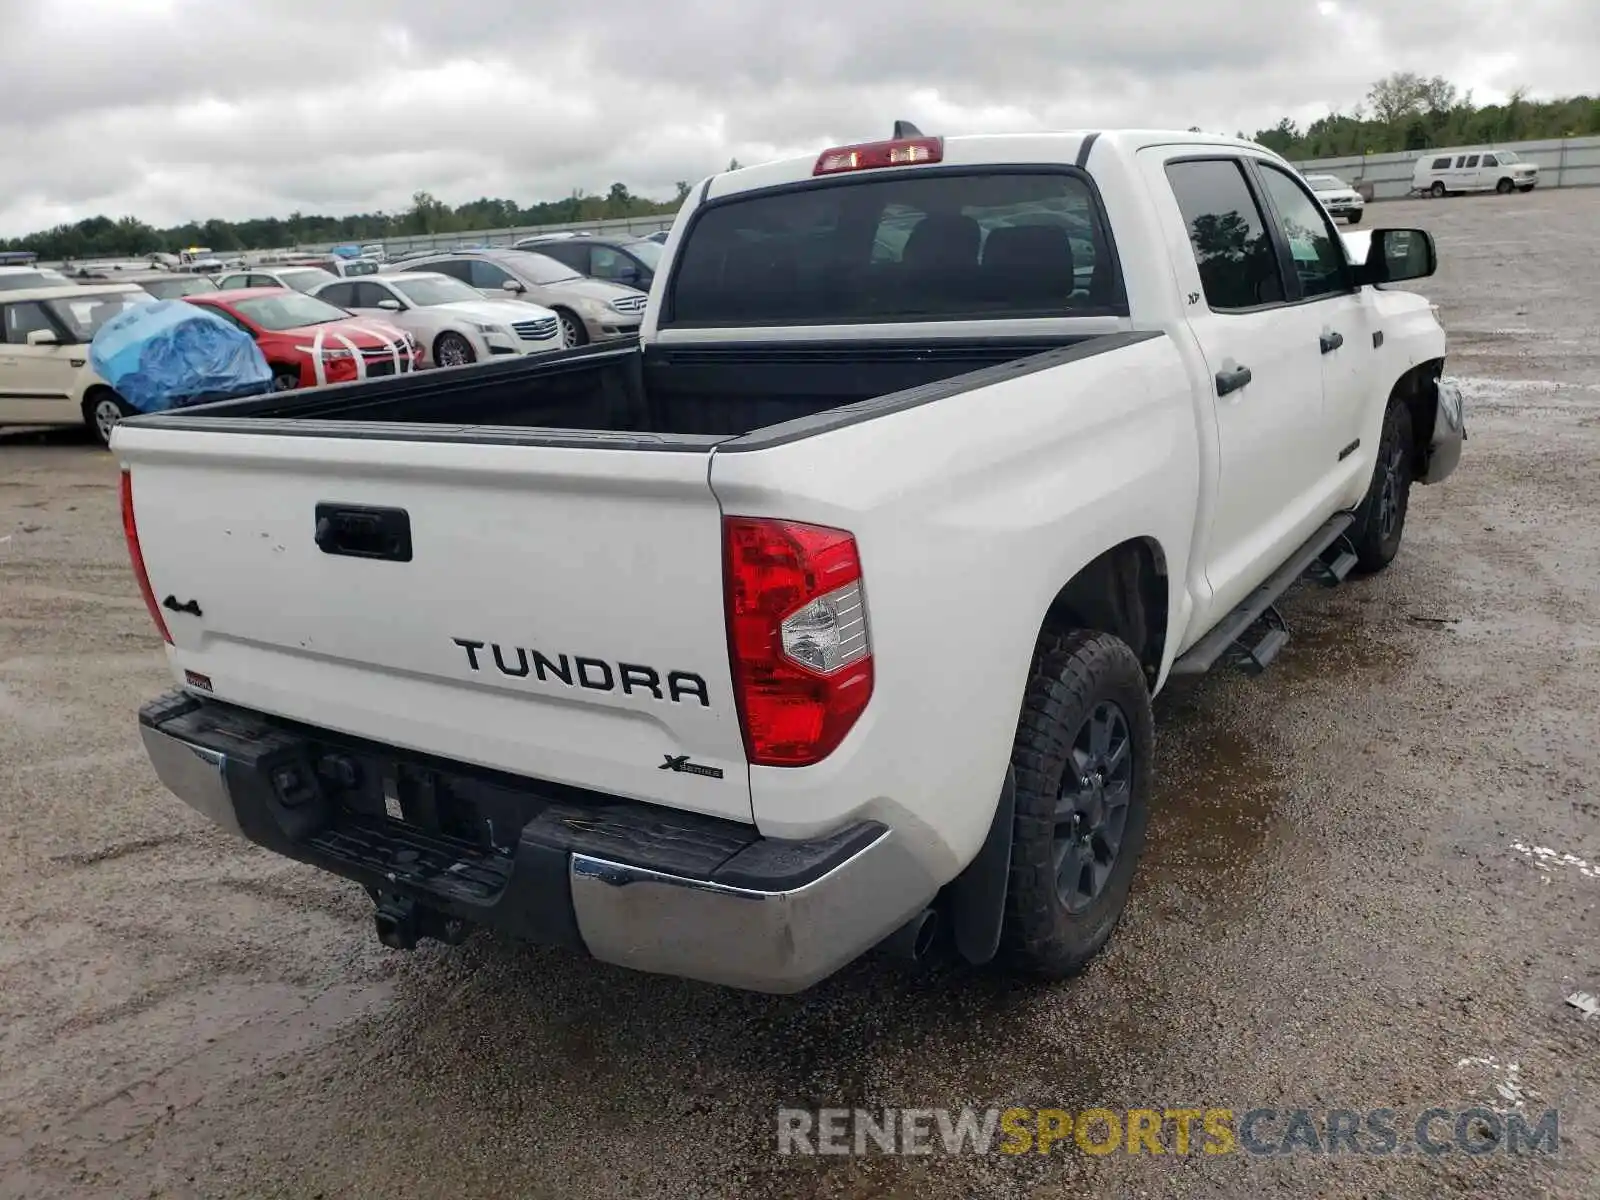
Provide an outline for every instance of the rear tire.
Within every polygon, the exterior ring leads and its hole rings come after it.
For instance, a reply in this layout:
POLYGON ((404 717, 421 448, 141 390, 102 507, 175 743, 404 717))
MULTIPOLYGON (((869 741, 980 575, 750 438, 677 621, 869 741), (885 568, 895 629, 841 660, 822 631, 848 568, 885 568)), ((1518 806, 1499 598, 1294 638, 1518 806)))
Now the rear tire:
POLYGON ((1062 979, 1079 971, 1107 943, 1125 908, 1145 834, 1152 777, 1154 725, 1144 671, 1130 647, 1109 633, 1076 630, 1042 637, 1027 685, 1012 757, 1016 781, 1013 844, 999 959, 1013 970, 1045 979, 1062 979))
POLYGON ((1414 452, 1411 412, 1403 399, 1392 399, 1386 411, 1377 458, 1368 492, 1359 509, 1349 536, 1358 557, 1358 570, 1365 575, 1385 569, 1397 554, 1403 535, 1409 500, 1414 452))
POLYGON ((468 340, 458 333, 447 331, 439 336, 433 348, 433 360, 435 366, 440 367, 467 365, 476 362, 476 352, 468 340))
POLYGON ((1447 193, 1445 186, 1441 181, 1434 181, 1429 190, 1431 195, 1435 198, 1443 198, 1447 193))
POLYGON ((83 402, 83 412, 85 423, 101 447, 109 449, 111 432, 120 420, 136 412, 110 387, 96 387, 88 393, 83 402))

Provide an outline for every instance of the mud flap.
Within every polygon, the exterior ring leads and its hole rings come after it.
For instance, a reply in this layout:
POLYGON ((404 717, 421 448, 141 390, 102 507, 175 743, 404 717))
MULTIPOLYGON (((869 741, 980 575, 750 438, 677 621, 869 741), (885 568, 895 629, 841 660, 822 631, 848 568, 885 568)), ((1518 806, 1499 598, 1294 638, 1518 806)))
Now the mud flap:
POLYGON ((1000 943, 1014 830, 1015 771, 1009 766, 989 832, 976 857, 949 886, 949 910, 955 946, 963 959, 975 966, 993 960, 1000 943))

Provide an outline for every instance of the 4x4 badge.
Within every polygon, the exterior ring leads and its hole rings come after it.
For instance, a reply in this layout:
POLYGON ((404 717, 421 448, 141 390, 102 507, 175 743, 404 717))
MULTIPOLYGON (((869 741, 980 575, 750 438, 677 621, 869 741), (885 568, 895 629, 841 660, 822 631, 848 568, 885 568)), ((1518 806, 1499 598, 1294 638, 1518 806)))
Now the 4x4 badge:
POLYGON ((691 762, 688 755, 664 755, 664 760, 658 769, 667 770, 682 773, 691 773, 711 778, 720 779, 724 777, 724 772, 721 768, 702 765, 691 762))

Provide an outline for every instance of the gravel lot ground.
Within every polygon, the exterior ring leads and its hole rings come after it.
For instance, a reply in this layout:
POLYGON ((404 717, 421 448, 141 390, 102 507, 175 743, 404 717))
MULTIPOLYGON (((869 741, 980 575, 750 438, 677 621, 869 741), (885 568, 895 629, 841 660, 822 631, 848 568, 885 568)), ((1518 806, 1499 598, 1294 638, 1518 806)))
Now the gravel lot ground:
POLYGON ((1159 800, 1133 905, 1110 951, 1074 983, 1036 988, 946 966, 921 974, 866 961, 801 997, 772 999, 638 975, 486 938, 400 955, 377 946, 363 893, 218 833, 160 788, 136 744, 135 708, 168 685, 160 653, 125 563, 110 458, 70 435, 0 434, 0 1195, 9 1196, 1140 1196, 1536 1194, 1592 1198, 1600 1172, 1600 1019, 1587 1021, 1564 998, 1600 985, 1600 482, 1600 190, 1378 205, 1368 220, 1435 230, 1444 266, 1423 288, 1442 305, 1472 422, 1464 465, 1446 485, 1415 491, 1406 545, 1391 572, 1334 590, 1301 587, 1285 606, 1295 638, 1266 677, 1219 675, 1162 697, 1159 800), (1559 1155, 1087 1155, 1065 1146, 1049 1157, 793 1158, 774 1154, 778 1105, 1395 1108, 1406 1123, 1427 1107, 1511 1109, 1560 1109, 1559 1155))

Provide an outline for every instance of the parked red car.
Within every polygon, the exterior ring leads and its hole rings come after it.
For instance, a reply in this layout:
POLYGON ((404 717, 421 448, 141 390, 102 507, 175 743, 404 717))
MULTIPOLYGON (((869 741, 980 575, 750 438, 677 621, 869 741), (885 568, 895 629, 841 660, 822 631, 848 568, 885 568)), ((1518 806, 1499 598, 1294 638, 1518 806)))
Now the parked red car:
POLYGON ((380 321, 357 317, 316 297, 284 288, 249 288, 193 294, 182 299, 213 312, 249 333, 257 342, 273 372, 274 389, 280 390, 411 372, 419 363, 419 349, 412 335, 380 321))

